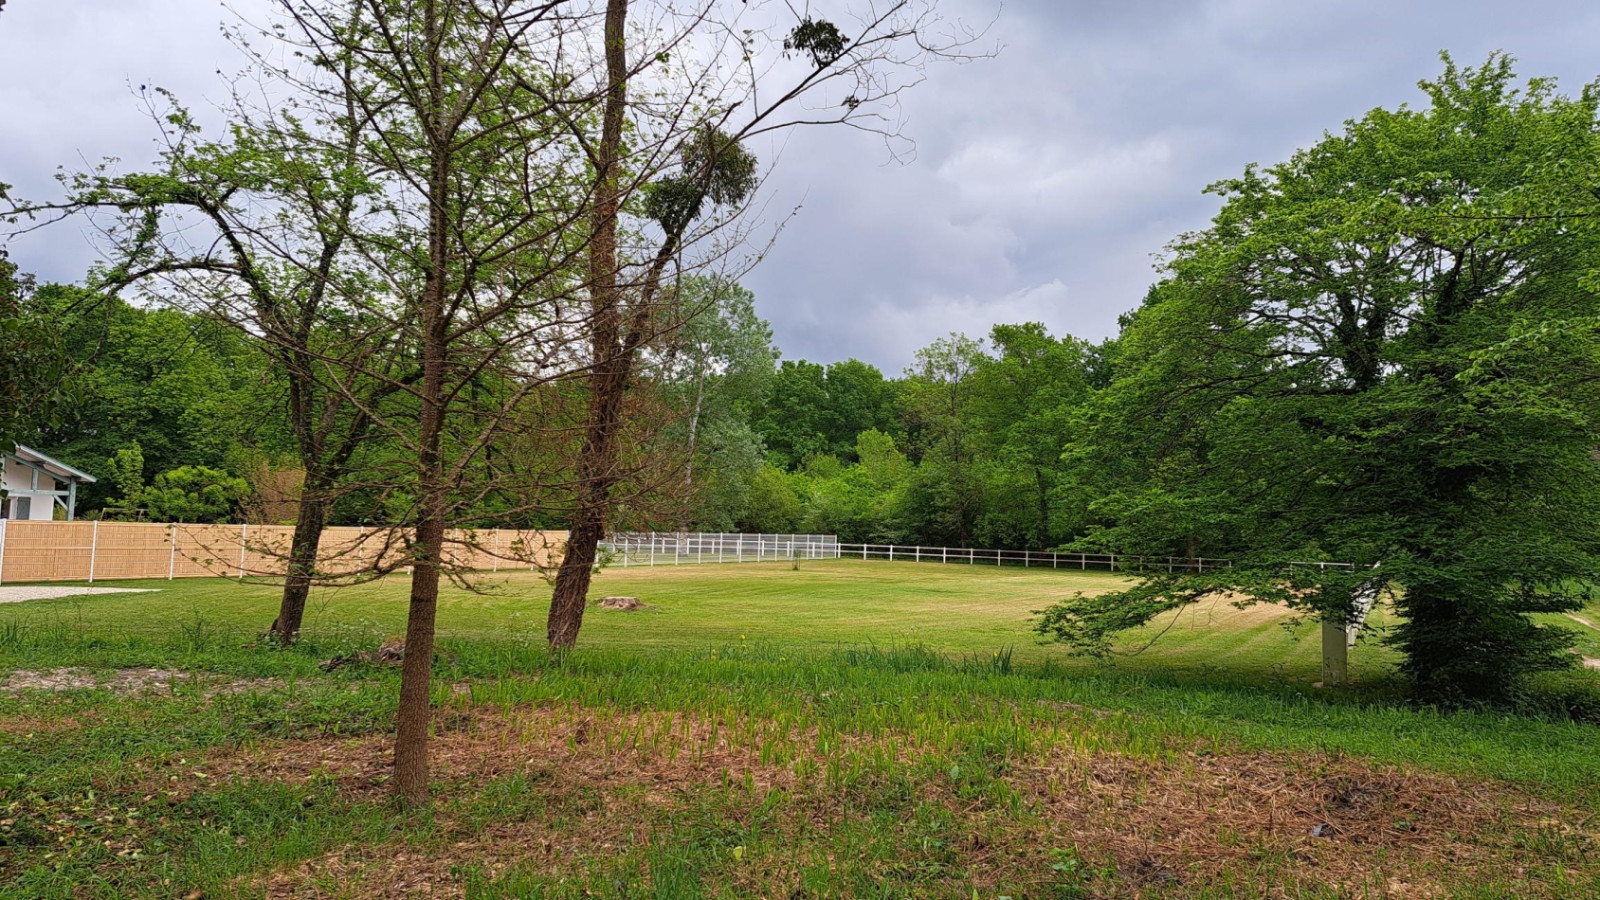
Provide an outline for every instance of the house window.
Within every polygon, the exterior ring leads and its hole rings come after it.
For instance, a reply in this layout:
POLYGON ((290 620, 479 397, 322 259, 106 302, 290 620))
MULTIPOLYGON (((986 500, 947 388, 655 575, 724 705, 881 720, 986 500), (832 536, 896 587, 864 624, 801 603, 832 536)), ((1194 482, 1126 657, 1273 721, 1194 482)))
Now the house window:
POLYGON ((13 518, 23 520, 30 519, 32 499, 31 497, 20 497, 13 500, 13 518))

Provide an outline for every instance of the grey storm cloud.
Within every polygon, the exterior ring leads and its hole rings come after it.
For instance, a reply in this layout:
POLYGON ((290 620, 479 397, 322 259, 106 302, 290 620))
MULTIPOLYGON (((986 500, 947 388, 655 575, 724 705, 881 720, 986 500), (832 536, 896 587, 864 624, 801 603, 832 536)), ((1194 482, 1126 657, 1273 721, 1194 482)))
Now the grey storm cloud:
MULTIPOLYGON (((1207 0, 1085 0, 1081 2, 945 0, 946 17, 982 25, 998 55, 966 64, 935 66, 903 100, 904 133, 917 143, 914 156, 895 161, 872 136, 836 129, 802 130, 757 150, 774 165, 764 206, 782 232, 760 265, 746 277, 786 356, 829 361, 855 356, 897 373, 920 346, 953 330, 980 337, 995 323, 1040 320, 1055 331, 1097 340, 1115 333, 1117 317, 1137 305, 1156 276, 1155 258, 1175 235, 1204 226, 1217 206, 1201 189, 1253 162, 1274 163, 1373 107, 1423 102, 1415 82, 1438 74, 1440 50, 1469 65, 1500 49, 1517 56, 1522 75, 1556 76, 1571 93, 1600 73, 1595 46, 1600 9, 1590 3, 1451 0, 1207 0)), ((213 0, 12 0, 0 15, 0 180, 30 199, 52 195, 54 171, 116 155, 130 168, 151 159, 154 133, 137 97, 140 85, 161 85, 200 109, 226 91, 220 75, 241 63, 218 29, 228 14, 213 0)), ((13 259, 44 279, 76 280, 94 259, 93 236, 67 225, 19 238, 9 246, 13 259)), ((248 13, 257 0, 229 4, 248 13)))

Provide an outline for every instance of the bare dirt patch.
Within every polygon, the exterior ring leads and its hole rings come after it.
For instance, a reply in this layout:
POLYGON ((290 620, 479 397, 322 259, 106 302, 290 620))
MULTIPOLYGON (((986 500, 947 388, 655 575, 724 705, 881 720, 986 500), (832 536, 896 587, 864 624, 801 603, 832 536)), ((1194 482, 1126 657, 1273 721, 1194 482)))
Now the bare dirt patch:
POLYGON ((12 736, 28 739, 41 735, 50 735, 81 729, 85 724, 84 719, 76 716, 48 716, 27 715, 23 716, 0 716, 0 735, 12 736))
POLYGON ((164 693, 192 685, 199 686, 204 694, 235 693, 278 686, 282 683, 275 679, 231 679, 159 668, 136 668, 120 669, 107 673, 98 673, 84 668, 71 667, 43 670, 16 670, 0 685, 0 692, 44 691, 49 692, 90 689, 108 689, 118 693, 131 694, 159 692, 164 693))
POLYGON ((101 588, 78 586, 14 586, 12 587, 0 587, 0 604, 21 602, 40 599, 54 599, 74 596, 155 592, 160 589, 101 588))
MULTIPOLYGON (((1157 760, 1059 746, 1001 765, 998 776, 1022 797, 1024 813, 993 807, 939 778, 921 778, 904 803, 942 806, 970 845, 963 852, 972 883, 996 889, 1051 877, 1050 848, 1077 847, 1094 865, 1116 871, 1117 896, 1177 896, 1264 873, 1287 890, 1331 886, 1352 896, 1443 897, 1464 878, 1523 880, 1528 869, 1514 836, 1555 827, 1591 849, 1593 821, 1503 784, 1456 779, 1317 754, 1184 752, 1157 760)), ((551 807, 589 797, 578 828, 547 816, 511 817, 451 838, 442 850, 353 846, 253 883, 273 897, 313 896, 330 875, 362 897, 463 895, 451 866, 478 865, 492 871, 533 861, 553 875, 579 870, 583 859, 649 844, 669 831, 674 815, 733 783, 749 785, 743 810, 773 799, 784 804, 782 856, 751 862, 751 895, 783 896, 798 885, 803 854, 829 851, 816 845, 818 831, 861 818, 863 782, 840 787, 793 764, 763 763, 760 745, 719 719, 659 712, 613 714, 555 704, 506 710, 463 707, 445 715, 432 757, 443 798, 469 796, 495 780, 517 774, 537 781, 551 807)), ((196 790, 222 779, 333 780, 350 799, 379 800, 386 796, 390 749, 387 736, 283 743, 212 754, 196 790)), ((852 747, 900 760, 896 771, 918 771, 917 750, 890 737, 852 741, 852 747)), ((787 736, 802 750, 817 739, 812 733, 787 736)), ((1530 880, 1517 896, 1542 896, 1543 886, 1530 880)), ((460 825, 441 811, 447 829, 460 825)))

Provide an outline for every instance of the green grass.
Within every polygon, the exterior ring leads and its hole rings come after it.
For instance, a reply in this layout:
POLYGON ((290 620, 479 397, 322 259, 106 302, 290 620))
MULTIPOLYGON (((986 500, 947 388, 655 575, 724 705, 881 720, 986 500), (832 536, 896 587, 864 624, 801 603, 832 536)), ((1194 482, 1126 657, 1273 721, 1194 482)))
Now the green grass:
MULTIPOLYGON (((867 643, 915 643, 954 653, 988 652, 1011 646, 1019 659, 1034 661, 1065 657, 1060 647, 1039 645, 1029 626, 1033 612, 1076 591, 1108 591, 1127 583, 1120 577, 1098 572, 839 560, 801 562, 797 570, 786 563, 607 569, 596 578, 590 596, 635 595, 654 608, 628 614, 595 609, 585 617, 584 646, 683 649, 735 643, 743 638, 796 647, 824 648, 867 643)), ((1285 616, 1261 609, 1243 614, 1223 602, 1185 611, 1172 629, 1165 620, 1127 638, 1128 648, 1143 647, 1160 630, 1162 640, 1120 664, 1137 669, 1197 668, 1250 676, 1318 680, 1321 660, 1314 623, 1289 627, 1285 616)), ((104 586, 155 588, 158 593, 39 600, 0 610, 0 617, 31 625, 62 622, 84 632, 169 634, 201 620, 213 627, 265 630, 276 614, 277 587, 215 579, 103 582, 104 586)), ((482 574, 471 591, 446 586, 439 611, 440 635, 465 638, 528 639, 542 636, 550 587, 533 572, 482 574)), ((314 589, 306 617, 307 630, 316 634, 399 635, 404 628, 406 577, 400 576, 362 586, 314 589)), ((1392 667, 1392 658, 1372 640, 1359 645, 1352 662, 1359 675, 1381 680, 1392 667)))
POLYGON ((451 589, 441 605, 435 807, 427 813, 400 813, 386 802, 383 753, 398 687, 394 670, 354 667, 323 674, 317 660, 401 630, 405 579, 316 594, 303 647, 277 652, 253 642, 276 610, 272 587, 208 580, 148 583, 161 592, 25 603, 0 609, 0 671, 75 665, 97 670, 160 665, 192 674, 172 691, 132 696, 105 690, 0 694, 0 897, 389 896, 406 877, 466 897, 1304 897, 1418 896, 1579 898, 1600 895, 1595 828, 1600 802, 1600 728, 1562 719, 1416 708, 1392 701, 1385 650, 1363 644, 1354 663, 1368 683, 1354 690, 1318 691, 1315 627, 1228 606, 1185 612, 1150 649, 1104 666, 1032 641, 1028 614, 1066 592, 1115 587, 1107 575, 839 561, 604 572, 594 595, 632 594, 657 608, 629 614, 591 608, 578 652, 554 659, 541 648, 547 585, 526 572, 487 580, 488 594, 451 589), (1309 826, 1325 819, 1340 829, 1332 839, 1309 838, 1309 826), (267 679, 232 693, 213 690, 226 679, 267 679))

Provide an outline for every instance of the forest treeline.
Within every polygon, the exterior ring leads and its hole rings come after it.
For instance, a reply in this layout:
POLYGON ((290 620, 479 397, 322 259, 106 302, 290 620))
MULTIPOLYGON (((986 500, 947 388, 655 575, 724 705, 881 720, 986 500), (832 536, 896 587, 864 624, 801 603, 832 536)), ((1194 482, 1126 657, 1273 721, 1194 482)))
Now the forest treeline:
MULTIPOLYGON (((984 341, 955 334, 918 351, 914 367, 892 376, 859 359, 823 364, 782 358, 751 294, 735 286, 688 282, 689 301, 711 305, 647 371, 664 424, 651 449, 681 470, 653 502, 638 504, 625 521, 633 528, 834 533, 843 540, 1040 549, 1061 545, 1079 535, 1093 514, 1060 465, 1075 417, 1095 390, 1107 386, 1112 346, 1053 336, 1039 323, 996 326, 984 341)), ((161 521, 243 521, 292 525, 300 480, 280 376, 250 335, 200 314, 165 306, 86 296, 83 288, 51 284, 32 290, 27 304, 37 317, 54 322, 71 371, 70 401, 53 424, 25 435, 23 441, 99 477, 79 495, 84 516, 161 521)), ((335 502, 329 525, 381 523, 384 503, 353 491, 335 502)), ((527 526, 561 527, 560 518, 549 513, 528 516, 527 526)), ((486 515, 500 513, 493 496, 482 499, 486 515)), ((397 493, 386 502, 403 506, 408 500, 397 493)))

